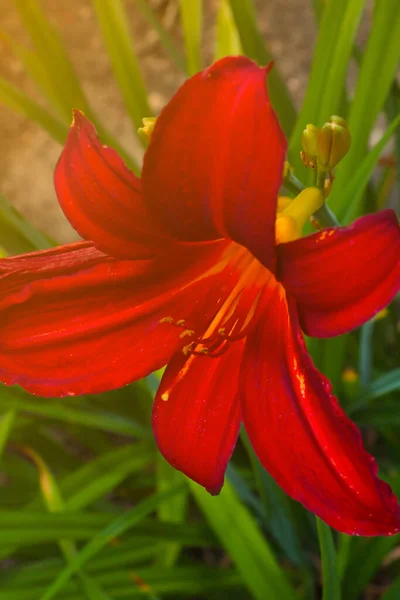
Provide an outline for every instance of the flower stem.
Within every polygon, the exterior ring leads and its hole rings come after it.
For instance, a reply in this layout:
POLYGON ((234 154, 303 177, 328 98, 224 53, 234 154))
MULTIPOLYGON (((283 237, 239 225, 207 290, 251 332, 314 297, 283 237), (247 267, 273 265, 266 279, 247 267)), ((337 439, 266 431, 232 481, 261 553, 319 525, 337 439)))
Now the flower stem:
MULTIPOLYGON (((321 208, 316 211, 314 215, 317 221, 324 227, 341 226, 336 217, 325 203, 321 208)), ((307 187, 290 171, 284 176, 283 182, 283 186, 289 191, 297 195, 307 187)), ((324 171, 318 170, 317 169, 315 186, 323 191, 324 191, 324 184, 326 175, 324 171)))
POLYGON ((284 177, 283 182, 283 186, 289 191, 297 195, 302 191, 306 188, 305 187, 301 181, 290 171, 284 177))
POLYGON ((340 226, 340 224, 333 212, 332 212, 325 202, 322 207, 315 212, 314 216, 321 225, 325 227, 335 227, 340 226))

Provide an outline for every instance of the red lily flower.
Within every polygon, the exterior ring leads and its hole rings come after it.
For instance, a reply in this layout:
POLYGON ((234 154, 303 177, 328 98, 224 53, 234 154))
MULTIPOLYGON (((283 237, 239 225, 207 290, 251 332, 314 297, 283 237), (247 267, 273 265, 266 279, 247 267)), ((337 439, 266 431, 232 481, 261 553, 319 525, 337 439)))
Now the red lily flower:
POLYGON ((392 534, 400 530, 400 508, 388 485, 377 478, 377 465, 363 448, 360 433, 340 408, 327 379, 316 370, 305 348, 302 332, 319 337, 336 336, 360 325, 389 303, 400 287, 400 229, 393 211, 363 217, 349 227, 331 229, 275 246, 275 219, 286 144, 269 101, 265 83, 266 72, 244 57, 224 59, 185 83, 159 117, 144 162, 142 183, 127 169, 117 154, 99 143, 92 125, 78 112, 54 175, 60 206, 85 241, 1 261, 0 334, 0 379, 7 384, 19 384, 36 395, 60 396, 99 392, 122 386, 144 376, 168 363, 154 404, 153 423, 157 443, 166 460, 214 493, 219 491, 242 421, 259 459, 284 490, 338 530, 363 535, 392 534))

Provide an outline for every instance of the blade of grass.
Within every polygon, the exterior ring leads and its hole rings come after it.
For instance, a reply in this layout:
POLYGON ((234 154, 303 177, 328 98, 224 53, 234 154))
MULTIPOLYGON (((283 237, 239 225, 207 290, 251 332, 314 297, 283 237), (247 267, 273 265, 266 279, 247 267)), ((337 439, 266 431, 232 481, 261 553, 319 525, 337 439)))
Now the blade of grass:
POLYGON ((20 214, 17 210, 13 208, 6 198, 0 192, 0 231, 2 246, 6 249, 9 254, 16 254, 34 251, 35 250, 48 248, 53 245, 51 240, 32 226, 20 214))
POLYGON ((294 600, 296 596, 284 573, 279 567, 267 542, 258 528, 252 516, 245 506, 240 502, 229 482, 225 482, 224 486, 219 496, 213 497, 196 483, 190 481, 189 484, 196 502, 228 553, 236 565, 252 595, 258 600, 265 600, 265 598, 278 598, 282 600, 294 600))
POLYGON ((372 539, 361 539, 353 538, 352 543, 352 553, 342 582, 343 600, 358 600, 368 584, 374 577, 381 566, 382 562, 387 555, 398 543, 397 536, 391 537, 384 537, 372 539))
POLYGON ((289 499, 282 489, 278 486, 270 475, 262 466, 255 454, 247 435, 243 430, 241 433, 241 438, 251 462, 256 483, 261 499, 264 511, 264 518, 268 527, 275 539, 286 555, 296 566, 305 565, 305 559, 296 530, 295 531, 293 515, 290 510, 289 499))
POLYGON ((201 44, 203 20, 203 0, 179 0, 180 14, 181 19, 186 55, 186 70, 189 76, 194 75, 202 69, 201 50, 201 44))
POLYGON ((142 501, 136 506, 114 521, 107 527, 92 538, 61 573, 53 583, 42 596, 40 600, 51 600, 63 587, 73 574, 109 542, 116 537, 130 529, 150 514, 156 510, 161 503, 169 499, 174 495, 182 491, 183 486, 179 486, 164 493, 156 494, 142 501))
POLYGON ((178 47, 170 34, 160 21, 151 6, 147 0, 132 0, 136 5, 153 30, 157 32, 164 50, 171 60, 177 67, 177 68, 186 73, 186 64, 184 55, 178 47))
POLYGON ((345 83, 348 63, 362 9, 364 4, 364 0, 338 0, 334 2, 327 2, 321 18, 319 32, 314 53, 314 57, 306 93, 289 146, 289 159, 295 169, 303 167, 299 156, 302 131, 309 122, 319 126, 333 114, 337 111, 340 104, 345 83), (329 65, 329 77, 327 77, 327 65, 329 65))
MULTIPOLYGON (((266 46, 260 33, 257 24, 256 11, 252 0, 229 0, 231 8, 244 52, 250 58, 262 65, 266 65, 274 58, 266 46)), ((268 86, 272 104, 277 112, 282 128, 288 137, 291 133, 296 121, 296 110, 286 86, 280 77, 278 70, 275 67, 270 73, 268 77, 268 86)))
POLYGON ((329 198, 329 202, 334 210, 338 210, 339 202, 341 215, 340 221, 344 224, 349 223, 362 213, 362 201, 363 193, 371 177, 381 155, 385 147, 393 134, 400 125, 400 114, 389 125, 381 139, 367 155, 359 161, 357 168, 353 171, 352 175, 346 185, 341 186, 340 182, 335 181, 329 198))
POLYGON ((122 0, 92 0, 102 35, 115 75, 123 96, 126 108, 136 130, 142 126, 142 118, 151 116, 151 110, 148 103, 146 88, 140 70, 139 63, 132 45, 132 40, 129 30, 127 17, 122 0))
POLYGON ((120 415, 104 411, 95 411, 82 408, 74 408, 53 403, 46 404, 42 401, 31 400, 29 396, 22 393, 11 388, 1 388, 2 392, 0 395, 0 406, 7 409, 12 409, 19 410, 51 419, 102 430, 144 439, 152 436, 151 431, 140 426, 132 420, 120 416, 120 415))
POLYGON ((4 414, 0 418, 0 458, 1 458, 3 451, 12 430, 15 421, 16 415, 16 411, 10 410, 4 414))
POLYGON ((61 114, 63 115, 67 122, 70 121, 72 107, 80 109, 89 114, 90 109, 75 72, 58 31, 54 28, 46 16, 37 0, 13 0, 25 29, 30 35, 38 57, 48 74, 48 80, 52 85, 51 100, 57 99, 57 104, 61 114))
MULTIPOLYGON (((46 95, 53 106, 57 106, 65 124, 70 124, 72 116, 72 110, 76 108, 81 109, 95 125, 100 136, 119 153, 128 166, 137 174, 140 170, 133 159, 111 134, 107 132, 97 118, 90 106, 82 90, 80 83, 58 31, 54 28, 41 8, 40 3, 36 0, 13 0, 25 29, 31 37, 37 56, 37 61, 41 66, 41 73, 46 72, 47 84, 43 87, 43 77, 36 69, 36 74, 40 78, 35 82, 44 91, 48 90, 46 95), (48 91, 51 85, 51 92, 48 91)), ((43 121, 48 122, 39 111, 37 115, 43 121)), ((65 136, 60 141, 64 144, 65 136)), ((29 62, 28 71, 31 64, 29 62)))
MULTIPOLYGON (((186 484, 181 494, 172 496, 169 500, 162 503, 157 510, 158 519, 162 522, 182 524, 185 520, 188 496, 188 489, 186 484)), ((174 488, 186 480, 182 474, 167 463, 161 454, 157 452, 156 459, 156 474, 157 492, 162 493, 174 488)), ((157 563, 162 567, 172 567, 176 562, 182 547, 178 544, 167 544, 161 547, 157 563)))
MULTIPOLYGON (((25 447, 21 449, 35 464, 39 472, 42 496, 49 512, 54 513, 64 512, 66 508, 55 478, 48 466, 39 454, 31 448, 25 447)), ((78 569, 77 573, 79 577, 82 588, 88 600, 111 600, 109 596, 101 589, 95 581, 82 571, 78 569)), ((67 562, 70 564, 77 552, 76 544, 71 540, 59 539, 58 544, 67 562)))
MULTIPOLYGON (((348 120, 350 130, 352 134, 352 147, 337 172, 337 179, 335 183, 338 190, 345 190, 352 179, 354 172, 367 152, 369 138, 372 129, 379 114, 383 108, 395 75, 400 57, 400 11, 395 9, 393 0, 381 0, 375 4, 372 29, 362 61, 353 101, 348 120)), ((340 221, 347 214, 348 206, 340 194, 335 194, 332 206, 340 221)))
POLYGON ((243 52, 240 39, 230 5, 228 0, 220 0, 217 17, 216 30, 216 35, 214 59, 217 60, 225 56, 234 55, 242 55, 243 52))
POLYGON ((8 35, 5 31, 0 30, 0 38, 10 49, 13 54, 18 58, 33 81, 49 101, 50 105, 57 111, 63 113, 63 101, 60 107, 60 97, 58 93, 54 88, 53 82, 51 78, 51 74, 39 57, 37 53, 28 50, 16 41, 13 37, 8 35))
POLYGON ((317 517, 316 518, 318 535, 320 546, 322 565, 322 569, 323 591, 322 600, 340 600, 341 596, 340 583, 338 575, 336 552, 330 527, 327 525, 317 517))
POLYGON ((68 132, 68 126, 54 117, 46 110, 13 85, 4 79, 0 77, 0 102, 9 108, 37 123, 54 139, 61 144, 65 142, 68 132))

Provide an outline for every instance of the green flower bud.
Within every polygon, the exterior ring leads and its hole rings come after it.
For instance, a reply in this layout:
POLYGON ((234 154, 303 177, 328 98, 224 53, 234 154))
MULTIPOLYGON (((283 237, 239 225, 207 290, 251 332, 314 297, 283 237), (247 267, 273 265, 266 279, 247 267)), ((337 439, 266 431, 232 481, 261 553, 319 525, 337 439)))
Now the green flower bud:
POLYGON ((302 142, 302 150, 301 157, 303 162, 305 166, 315 167, 317 154, 317 142, 319 130, 316 126, 312 124, 308 124, 304 130, 303 130, 301 142, 302 142))
POLYGON ((331 170, 340 162, 347 153, 350 148, 351 142, 351 136, 346 121, 340 117, 336 116, 332 116, 328 122, 323 125, 318 135, 317 144, 317 160, 319 166, 326 170, 331 170))

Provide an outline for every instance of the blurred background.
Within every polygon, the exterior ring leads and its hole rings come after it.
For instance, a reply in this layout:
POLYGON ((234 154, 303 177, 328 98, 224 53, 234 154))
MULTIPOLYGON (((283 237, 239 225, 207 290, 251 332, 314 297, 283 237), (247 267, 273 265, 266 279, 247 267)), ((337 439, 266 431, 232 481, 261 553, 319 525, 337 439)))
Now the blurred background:
MULTIPOLYGON (((51 175, 61 147, 30 120, 15 114, 0 104, 0 189, 34 224, 51 232, 56 239, 63 242, 71 240, 74 235, 57 204, 53 188, 51 175)), ((131 152, 138 151, 138 144, 116 83, 90 0, 71 0, 64 2, 45 0, 41 4, 49 18, 57 27, 62 36, 90 103, 119 140, 131 152)), ((279 69, 299 107, 304 93, 311 61, 316 32, 316 24, 310 0, 257 0, 256 4, 259 28, 269 43, 279 69)), ((149 94, 149 102, 155 114, 161 109, 183 80, 183 76, 165 55, 158 36, 133 1, 125 3, 131 32, 149 94)), ((15 83, 34 98, 39 99, 40 95, 18 59, 5 39, 0 37, 0 75, 15 83)), ((29 47, 30 41, 11 0, 0 0, 0 27, 17 41, 29 47)), ((177 41, 181 41, 178 0, 148 0, 163 24, 177 41)), ((218 4, 217 0, 206 0, 204 4, 204 35, 202 51, 206 65, 212 60, 215 42, 215 20, 218 4)))
MULTIPOLYGON (((308 175, 299 158, 301 131, 308 122, 321 124, 337 111, 350 121, 354 146, 339 169, 330 200, 342 223, 348 223, 361 214, 399 205, 400 103, 398 60, 400 56, 400 0, 167 0, 0 0, 0 251, 15 254, 78 238, 59 208, 53 187, 52 174, 67 132, 73 106, 78 106, 94 119, 104 141, 113 146, 139 171, 143 148, 136 133, 141 117, 157 115, 185 78, 220 55, 240 51, 265 64, 273 56, 276 66, 269 80, 275 105, 290 141, 290 159, 304 184, 308 175), (56 81, 60 64, 72 77, 56 81), (65 66, 65 49, 78 78, 65 66), (116 43, 125 31, 128 41, 123 48, 116 43), (114 58, 124 66, 118 76, 114 58), (202 26, 198 26, 196 14, 202 14, 202 26), (146 87, 134 69, 138 65, 146 87)), ((289 499, 260 466, 244 434, 238 443, 221 496, 213 498, 168 466, 156 450, 150 424, 151 403, 160 378, 154 375, 123 389, 101 395, 61 399, 34 398, 17 387, 0 387, 0 600, 94 600, 186 598, 200 600, 400 600, 400 551, 398 537, 369 539, 352 537, 316 526, 314 516, 289 499), (158 495, 172 493, 170 500, 161 504, 158 495)), ((358 330, 332 340, 307 340, 314 362, 329 377, 342 404, 361 429, 368 450, 377 457, 381 475, 400 496, 400 305, 396 299, 389 308, 358 330)))

